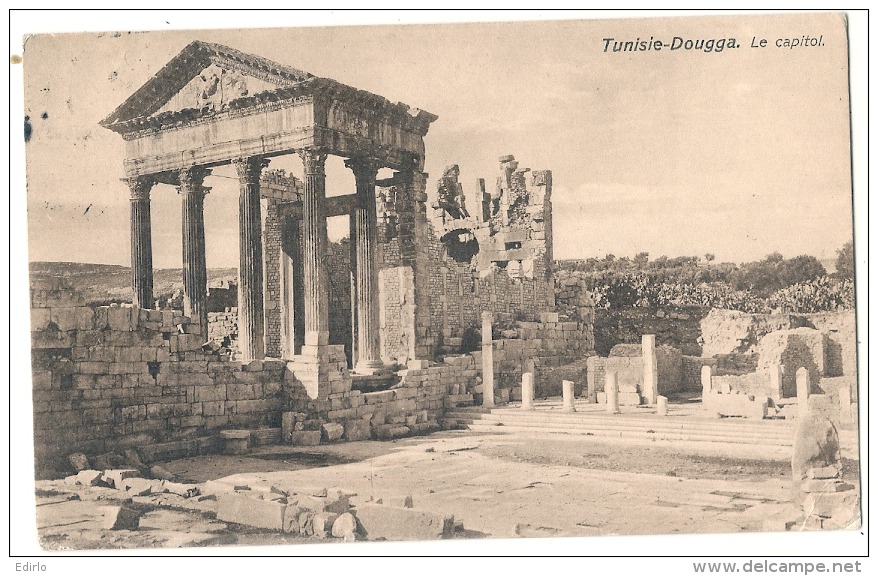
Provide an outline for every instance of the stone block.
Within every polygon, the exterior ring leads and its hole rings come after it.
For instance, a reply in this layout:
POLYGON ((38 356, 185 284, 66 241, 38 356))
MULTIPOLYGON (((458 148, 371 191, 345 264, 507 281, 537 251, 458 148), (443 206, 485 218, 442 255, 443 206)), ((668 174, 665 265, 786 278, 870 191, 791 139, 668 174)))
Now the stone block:
POLYGON ((72 467, 76 472, 80 472, 86 470, 90 468, 90 464, 86 455, 81 453, 73 453, 68 456, 68 461, 72 467))
POLYGON ((416 540, 429 540, 449 538, 453 535, 454 525, 453 516, 445 516, 431 512, 379 504, 367 503, 359 506, 356 511, 356 517, 365 537, 370 540, 389 540, 393 541, 416 540))
POLYGON ((82 470, 76 476, 76 484, 86 486, 97 486, 102 484, 102 472, 97 470, 82 470))
POLYGON ((109 486, 114 488, 121 489, 123 488, 122 481, 129 478, 140 477, 140 472, 135 469, 110 469, 103 472, 102 480, 109 486))
POLYGON ((250 432, 247 430, 224 430, 219 433, 224 443, 224 453, 230 455, 246 454, 249 449, 250 432))
POLYGON ((153 493, 153 482, 144 478, 133 477, 129 478, 121 479, 121 486, 126 491, 129 496, 145 496, 153 493))
POLYGON ((303 511, 297 504, 288 504, 285 509, 283 519, 283 526, 282 528, 284 532, 295 534, 298 534, 303 530, 299 523, 299 518, 303 511))
POLYGON ((315 446, 320 444, 321 436, 321 432, 318 430, 314 431, 299 430, 295 431, 292 431, 290 435, 290 442, 292 445, 305 446, 315 446))
POLYGON ((850 492, 826 493, 811 493, 807 495, 803 503, 802 508, 806 515, 815 515, 823 518, 842 517, 848 517, 852 516, 851 511, 859 506, 859 498, 857 492, 849 491, 850 492))
POLYGON ((225 493, 217 495, 217 520, 271 530, 283 531, 284 527, 284 516, 288 505, 279 501, 262 500, 242 495, 225 493))
POLYGON ((104 506, 99 508, 103 515, 102 524, 102 528, 106 530, 137 530, 139 526, 139 521, 141 514, 139 511, 130 508, 119 506, 104 506))
POLYGON ((167 481, 162 481, 162 487, 165 492, 176 494, 184 497, 185 498, 189 498, 200 495, 200 491, 198 487, 193 484, 185 484, 167 481))
POLYGON ((392 439, 406 436, 410 434, 411 430, 409 427, 398 424, 382 424, 375 427, 376 437, 380 439, 392 439))
POLYGON ((353 420, 348 420, 344 425, 343 439, 349 441, 359 441, 371 439, 371 427, 368 420, 360 419, 353 420))
POLYGON ((335 513, 327 512, 319 512, 314 515, 312 519, 312 527, 313 535, 321 538, 325 538, 331 536, 333 524, 339 515, 335 513))
POLYGON ((357 527, 357 520, 351 513, 345 513, 338 516, 333 523, 331 533, 333 537, 342 539, 347 542, 353 541, 356 539, 357 527))
POLYGON ((620 405, 641 405, 641 398, 639 394, 635 392, 620 392, 618 396, 620 405))

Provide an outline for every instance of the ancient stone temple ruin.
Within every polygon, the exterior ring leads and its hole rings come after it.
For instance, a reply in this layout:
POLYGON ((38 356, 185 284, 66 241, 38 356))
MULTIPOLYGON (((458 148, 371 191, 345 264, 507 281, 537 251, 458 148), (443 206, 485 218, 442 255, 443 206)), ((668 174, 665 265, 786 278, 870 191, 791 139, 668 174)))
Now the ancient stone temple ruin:
POLYGON ((522 169, 513 156, 502 156, 495 185, 482 179, 464 187, 453 164, 437 180, 435 202, 428 202, 424 138, 436 115, 220 45, 193 42, 100 123, 125 139, 125 177, 131 204, 132 306, 90 307, 66 280, 32 285, 35 428, 38 466, 71 451, 94 453, 136 444, 148 456, 197 453, 214 448, 219 429, 251 429, 251 443, 283 441, 304 444, 340 439, 387 438, 439 429, 446 409, 477 402, 488 392, 500 402, 520 397, 522 373, 543 369, 542 394, 560 393, 561 378, 585 368, 581 361, 593 351, 593 306, 586 292, 556 285, 552 272, 551 171, 522 169), (236 306, 209 313, 204 214, 205 179, 216 166, 234 165, 238 174, 240 247, 236 306), (154 302, 150 197, 169 186, 181 195, 183 255, 182 310, 157 309, 154 302), (327 197, 325 164, 328 154, 343 157, 357 184, 354 194, 327 197), (326 219, 346 215, 351 221, 346 250, 328 242, 326 219), (273 157, 297 154, 304 166, 304 181, 268 168, 273 157), (490 391, 484 390, 481 342, 492 343, 490 391), (377 179, 381 168, 392 169, 391 177, 377 179))

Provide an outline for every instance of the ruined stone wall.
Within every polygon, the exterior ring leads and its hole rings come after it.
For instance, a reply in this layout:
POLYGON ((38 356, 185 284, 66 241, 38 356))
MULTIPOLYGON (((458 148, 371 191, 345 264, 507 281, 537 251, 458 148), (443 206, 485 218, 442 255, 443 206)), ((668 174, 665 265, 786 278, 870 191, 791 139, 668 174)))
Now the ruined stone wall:
POLYGON ((589 397, 594 398, 600 403, 605 402, 604 392, 605 376, 607 372, 616 372, 619 391, 619 403, 625 405, 638 405, 642 402, 640 395, 642 384, 644 366, 642 356, 616 356, 606 357, 592 356, 587 359, 587 384, 589 397))
POLYGON ((224 312, 229 308, 236 308, 238 303, 237 286, 237 281, 230 281, 225 280, 221 281, 208 283, 208 292, 207 303, 208 313, 215 312, 224 312))
POLYGON ((658 378, 657 383, 659 394, 664 394, 681 391, 683 388, 683 356, 679 350, 670 346, 664 345, 656 348, 656 357, 658 378))
POLYGON ((791 329, 806 325, 806 321, 802 318, 788 314, 751 314, 738 311, 718 309, 712 309, 701 321, 702 357, 712 357, 719 354, 742 353, 750 352, 764 335, 777 330, 791 329))
POLYGON ((725 394, 739 394, 768 397, 769 393, 766 380, 759 377, 759 374, 755 372, 740 374, 729 374, 712 376, 711 383, 713 392, 721 391, 725 394))
POLYGON ((819 383, 824 374, 826 364, 825 357, 827 335, 811 328, 799 328, 792 330, 782 330, 773 332, 764 336, 757 346, 759 360, 758 367, 759 371, 767 370, 773 365, 780 365, 783 371, 782 384, 782 391, 783 397, 796 397, 796 371, 803 366, 808 370, 812 385, 812 391, 819 392, 819 383))
MULTIPOLYGON (((495 401, 503 403, 512 400, 520 400, 521 376, 524 371, 534 371, 535 387, 539 383, 540 397, 561 395, 561 379, 573 380, 581 391, 585 378, 562 377, 565 370, 572 376, 579 373, 580 367, 570 365, 581 361, 593 351, 593 337, 590 332, 590 325, 572 321, 561 321, 557 313, 542 313, 536 321, 515 321, 513 315, 506 313, 495 316, 495 332, 499 332, 502 337, 493 339, 494 347, 493 355, 494 363, 495 401), (503 329, 504 324, 511 327, 503 329)), ((480 352, 477 356, 480 362, 480 352)))
POLYGON ((34 283, 31 292, 31 324, 35 451, 38 467, 51 465, 52 459, 77 451, 96 454, 110 449, 191 437, 224 427, 258 427, 278 425, 282 406, 283 362, 257 362, 246 365, 228 360, 230 355, 201 351, 204 339, 179 311, 141 309, 129 307, 88 307, 66 281, 59 279, 34 283))
MULTIPOLYGON (((399 176, 378 182, 379 241, 382 247, 379 280, 382 296, 382 353, 385 358, 403 362, 424 352, 425 345, 429 357, 466 352, 477 346, 482 311, 490 311, 499 314, 514 314, 519 320, 535 321, 540 313, 554 310, 556 287, 552 276, 551 223, 551 172, 519 170, 513 157, 503 157, 495 191, 491 194, 484 192, 484 180, 480 181, 467 202, 463 188, 457 181, 456 167, 450 167, 439 180, 438 199, 432 203, 433 216, 427 225, 421 186, 410 191, 399 176), (407 230, 408 223, 423 218, 425 226, 407 230)), ((578 293, 567 297, 571 312, 566 318, 591 326, 593 322, 593 305, 588 295, 578 293)))
POLYGON ((236 307, 234 308, 228 308, 222 312, 208 312, 208 340, 215 342, 230 349, 234 359, 238 351, 238 345, 237 341, 238 331, 238 312, 236 307))
POLYGON ((702 391, 701 372, 703 366, 711 366, 712 370, 716 365, 716 359, 712 358, 704 358, 696 356, 692 356, 682 355, 682 369, 681 382, 682 390, 699 393, 702 391))
POLYGON ((848 311, 810 314, 806 316, 811 326, 827 336, 826 347, 825 368, 824 372, 826 377, 835 377, 844 375, 856 377, 857 371, 857 353, 856 316, 853 310, 848 311))
MULTIPOLYGON (((212 439, 221 428, 270 429, 281 428, 284 413, 296 414, 292 424, 297 432, 316 432, 319 442, 323 424, 338 423, 348 432, 345 439, 388 438, 437 429, 446 408, 471 403, 478 373, 474 356, 450 357, 442 364, 430 366, 424 361, 413 361, 407 370, 399 372, 400 381, 389 390, 365 394, 353 389, 343 346, 329 345, 317 356, 296 356, 292 361, 266 360, 243 363, 231 360, 231 350, 209 345, 179 310, 144 310, 131 307, 89 307, 64 278, 33 284, 31 319, 35 448, 39 467, 47 468, 71 452, 95 454, 132 447, 159 454, 151 445, 173 443, 170 454, 197 454, 217 446, 212 439), (318 386, 318 374, 323 374, 322 389, 318 386)), ((231 313, 223 321, 231 324, 237 317, 231 313)), ((211 313, 216 322, 221 314, 211 313)))

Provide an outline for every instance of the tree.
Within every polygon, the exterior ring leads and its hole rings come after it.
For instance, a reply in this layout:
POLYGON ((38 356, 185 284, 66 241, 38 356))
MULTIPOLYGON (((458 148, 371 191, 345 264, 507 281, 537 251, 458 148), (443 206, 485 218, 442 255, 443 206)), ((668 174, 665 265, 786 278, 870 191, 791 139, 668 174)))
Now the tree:
POLYGON ((847 242, 842 248, 837 251, 836 268, 835 274, 842 279, 854 279, 854 259, 853 242, 847 242))
POLYGON ((704 260, 709 263, 715 260, 715 255, 711 253, 706 253, 704 256, 704 260))
POLYGON ((800 283, 809 281, 826 275, 826 271, 822 264, 814 256, 802 255, 786 260, 779 261, 777 267, 778 277, 781 287, 785 287, 800 283))

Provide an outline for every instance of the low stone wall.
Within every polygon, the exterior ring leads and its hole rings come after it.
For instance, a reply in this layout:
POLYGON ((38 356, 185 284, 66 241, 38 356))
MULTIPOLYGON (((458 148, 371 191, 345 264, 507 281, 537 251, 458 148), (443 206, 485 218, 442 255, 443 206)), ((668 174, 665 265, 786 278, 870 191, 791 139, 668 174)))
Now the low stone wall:
POLYGON ((589 398, 600 400, 604 392, 605 373, 610 372, 616 372, 619 391, 619 402, 624 405, 637 404, 641 403, 640 395, 644 368, 642 356, 614 356, 605 358, 593 356, 587 359, 587 382, 589 398))
POLYGON ((542 387, 534 392, 540 397, 561 395, 560 381, 564 379, 573 380, 581 392, 585 379, 577 367, 561 368, 582 360, 593 352, 593 336, 590 323, 579 321, 561 321, 557 313, 541 313, 538 322, 514 322, 509 314, 497 314, 495 318, 495 334, 498 330, 504 337, 494 340, 494 365, 495 401, 502 403, 512 400, 520 400, 521 375, 525 372, 535 372, 535 384, 542 387), (568 371, 571 378, 561 376, 568 371), (505 330, 502 326, 511 326, 505 330))
POLYGON ((700 393, 702 391, 701 372, 703 366, 711 366, 711 368, 715 368, 717 361, 712 358, 705 358, 694 356, 688 356, 684 355, 682 358, 682 389, 688 392, 696 392, 700 393))

